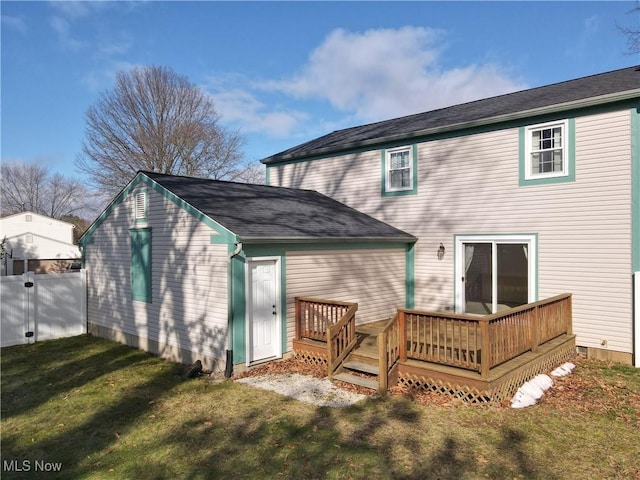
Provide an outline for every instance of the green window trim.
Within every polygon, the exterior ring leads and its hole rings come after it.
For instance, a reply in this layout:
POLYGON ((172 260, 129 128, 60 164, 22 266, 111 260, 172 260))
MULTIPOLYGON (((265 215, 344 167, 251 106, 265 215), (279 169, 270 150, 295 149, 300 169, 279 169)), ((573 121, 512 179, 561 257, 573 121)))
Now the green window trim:
POLYGON ((415 243, 406 245, 405 260, 405 308, 415 308, 415 243))
MULTIPOLYGON (((548 177, 534 178, 527 178, 527 131, 536 125, 519 126, 519 185, 523 186, 551 184, 558 183, 575 182, 575 118, 570 118, 566 120, 567 124, 567 171, 566 175, 548 177)), ((557 122, 562 124, 562 121, 557 122)))
POLYGON ((411 144, 398 147, 393 147, 381 149, 381 193, 382 197, 391 197, 411 195, 416 195, 418 192, 418 151, 417 144, 411 144), (387 185, 388 169, 388 152, 402 147, 411 148, 411 188, 400 190, 389 190, 387 185))
POLYGON ((131 284, 132 300, 152 303, 152 240, 150 228, 130 229, 131 249, 131 284))

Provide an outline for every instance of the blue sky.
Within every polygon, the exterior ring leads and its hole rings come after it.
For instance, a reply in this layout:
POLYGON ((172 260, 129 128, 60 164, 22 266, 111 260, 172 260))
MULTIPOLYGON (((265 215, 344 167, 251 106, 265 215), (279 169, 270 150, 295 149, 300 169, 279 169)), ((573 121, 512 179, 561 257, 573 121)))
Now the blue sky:
POLYGON ((116 72, 143 65, 167 65, 212 95, 224 125, 246 136, 246 159, 255 161, 335 130, 639 64, 639 56, 626 54, 626 40, 615 25, 638 27, 639 13, 629 14, 636 2, 158 2, 1 2, 1 161, 44 162, 55 172, 81 178, 73 163, 83 143, 86 109, 96 101, 100 93, 112 88, 116 72))

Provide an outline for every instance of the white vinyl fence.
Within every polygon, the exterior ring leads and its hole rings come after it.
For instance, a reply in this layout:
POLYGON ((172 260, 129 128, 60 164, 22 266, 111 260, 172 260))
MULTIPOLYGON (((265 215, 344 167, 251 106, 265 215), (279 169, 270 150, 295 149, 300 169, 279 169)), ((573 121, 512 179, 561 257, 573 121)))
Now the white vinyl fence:
POLYGON ((76 335, 86 333, 86 270, 75 272, 52 274, 34 274, 30 272, 20 275, 0 277, 0 334, 2 347, 76 335))

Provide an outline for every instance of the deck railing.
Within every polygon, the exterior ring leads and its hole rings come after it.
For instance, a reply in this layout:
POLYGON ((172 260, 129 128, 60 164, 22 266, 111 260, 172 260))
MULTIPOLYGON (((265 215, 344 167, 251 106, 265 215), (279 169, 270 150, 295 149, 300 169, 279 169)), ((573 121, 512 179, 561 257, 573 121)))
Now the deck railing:
POLYGON ((328 374, 330 380, 333 375, 344 360, 357 343, 355 314, 359 306, 354 303, 348 309, 340 320, 336 324, 328 326, 327 335, 327 352, 328 374))
POLYGON ((401 328, 398 319, 399 314, 397 312, 393 318, 389 321, 377 337, 379 370, 378 371, 379 392, 383 393, 387 391, 389 374, 400 359, 400 348, 401 340, 400 336, 401 328))
POLYGON ((350 303, 307 297, 295 297, 296 333, 296 339, 308 339, 322 341, 326 341, 327 327, 335 324, 345 315, 352 304, 350 303))
MULTIPOLYGON (((539 346, 563 334, 572 334, 572 294, 564 294, 485 316, 423 311, 412 309, 398 309, 396 314, 386 325, 378 336, 379 370, 379 391, 387 391, 389 374, 397 363, 409 360, 418 360, 461 368, 479 372, 483 378, 488 378, 491 369, 529 351, 536 353, 539 346)), ((295 297, 295 316, 296 340, 308 339, 326 343, 328 374, 330 378, 357 343, 356 326, 358 304, 305 297, 295 297)))
POLYGON ((328 375, 330 379, 350 351, 355 347, 357 341, 356 332, 356 319, 355 315, 358 309, 357 303, 352 303, 305 297, 295 297, 296 339, 308 339, 326 342, 327 346, 327 353, 328 375))
POLYGON ((481 316, 440 312, 427 312, 409 309, 398 309, 398 320, 400 332, 400 360, 414 359, 478 371, 483 377, 487 377, 491 369, 528 351, 536 352, 539 345, 563 334, 571 334, 571 294, 564 294, 543 300, 502 311, 491 315, 481 316))

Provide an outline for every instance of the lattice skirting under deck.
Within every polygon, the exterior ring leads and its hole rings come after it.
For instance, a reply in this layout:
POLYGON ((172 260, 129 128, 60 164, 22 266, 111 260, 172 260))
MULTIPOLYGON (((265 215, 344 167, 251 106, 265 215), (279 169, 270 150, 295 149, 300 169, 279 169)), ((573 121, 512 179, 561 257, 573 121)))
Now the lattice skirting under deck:
POLYGON ((300 350, 295 350, 294 354, 294 358, 299 359, 306 363, 314 365, 327 365, 327 360, 326 355, 316 352, 300 350))
POLYGON ((479 389, 463 384, 463 378, 460 383, 454 382, 446 382, 436 378, 430 377, 427 371, 423 374, 413 374, 406 372, 399 371, 399 383, 410 388, 418 388, 449 396, 470 403, 498 403, 512 397, 521 385, 541 373, 546 373, 563 363, 576 356, 575 342, 568 343, 547 353, 516 369, 503 377, 492 382, 492 386, 488 384, 486 389, 479 389))

